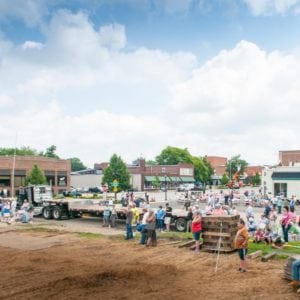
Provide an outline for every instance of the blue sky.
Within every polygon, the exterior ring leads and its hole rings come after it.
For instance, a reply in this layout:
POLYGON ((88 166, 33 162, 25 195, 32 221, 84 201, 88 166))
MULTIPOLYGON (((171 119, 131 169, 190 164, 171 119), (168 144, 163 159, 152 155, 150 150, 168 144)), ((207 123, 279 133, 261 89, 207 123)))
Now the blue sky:
POLYGON ((168 145, 186 147, 195 155, 218 155, 231 156, 240 154, 252 164, 277 163, 279 150, 300 148, 298 140, 298 107, 300 92, 299 78, 300 63, 300 0, 103 0, 77 1, 57 0, 0 0, 0 117, 7 122, 0 124, 3 146, 13 146, 15 133, 18 132, 18 144, 44 149, 50 144, 56 144, 61 157, 79 156, 89 166, 96 162, 108 160, 112 153, 118 153, 128 162, 141 154, 150 160, 168 145), (294 120, 293 124, 287 121, 287 115, 294 120))

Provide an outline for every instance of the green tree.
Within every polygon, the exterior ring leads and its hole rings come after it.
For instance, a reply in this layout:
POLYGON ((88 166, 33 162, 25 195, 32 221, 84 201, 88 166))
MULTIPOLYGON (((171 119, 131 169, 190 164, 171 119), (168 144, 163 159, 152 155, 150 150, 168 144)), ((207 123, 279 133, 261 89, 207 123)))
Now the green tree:
POLYGON ((206 185, 210 178, 209 169, 205 163, 204 162, 202 158, 194 156, 193 158, 192 156, 192 163, 194 167, 194 177, 196 181, 196 182, 200 182, 206 185))
POLYGON ((118 188, 118 191, 123 190, 127 190, 131 188, 130 181, 130 175, 128 169, 126 165, 121 158, 121 157, 114 154, 111 158, 109 164, 109 166, 105 169, 103 178, 102 179, 102 184, 103 184, 107 183, 111 192, 113 188, 112 184, 115 179, 119 182, 118 188))
POLYGON ((231 180, 233 176, 237 171, 239 175, 243 175, 247 169, 248 163, 244 160, 240 158, 240 155, 238 155, 233 157, 227 162, 226 166, 226 170, 229 175, 229 180, 231 180))
POLYGON ((13 156, 16 150, 16 155, 21 156, 27 156, 25 155, 32 156, 37 156, 38 154, 37 150, 33 149, 29 147, 22 147, 20 148, 16 148, 18 149, 12 148, 0 148, 0 156, 13 156))
POLYGON ((254 176, 252 178, 252 184, 255 186, 259 186, 261 183, 261 177, 257 171, 254 176))
POLYGON ((168 146, 166 148, 162 150, 160 154, 155 158, 157 164, 162 165, 176 165, 179 163, 192 163, 192 156, 189 152, 187 148, 182 149, 180 148, 168 146))
POLYGON ((150 166, 154 166, 159 164, 154 160, 148 160, 147 162, 146 160, 146 165, 150 166))
POLYGON ((224 185, 228 184, 229 180, 229 179, 226 173, 225 172, 222 176, 221 180, 220 180, 222 185, 224 185))
POLYGON ((76 171, 85 170, 87 167, 83 164, 79 158, 75 157, 69 159, 71 163, 71 170, 72 172, 76 171))
POLYGON ((44 155, 46 157, 55 158, 59 158, 59 156, 55 153, 57 149, 55 145, 53 145, 49 146, 46 150, 46 151, 44 155))
POLYGON ((208 169, 208 177, 210 181, 212 175, 214 174, 214 170, 212 166, 211 165, 211 164, 207 159, 206 157, 203 157, 203 162, 206 166, 208 169))
POLYGON ((43 171, 37 166, 39 165, 34 165, 31 171, 26 177, 25 181, 27 186, 27 184, 30 184, 35 185, 42 184, 46 184, 47 182, 46 178, 43 171))
POLYGON ((154 181, 152 183, 153 187, 157 189, 159 188, 161 184, 160 180, 158 176, 155 176, 154 181))

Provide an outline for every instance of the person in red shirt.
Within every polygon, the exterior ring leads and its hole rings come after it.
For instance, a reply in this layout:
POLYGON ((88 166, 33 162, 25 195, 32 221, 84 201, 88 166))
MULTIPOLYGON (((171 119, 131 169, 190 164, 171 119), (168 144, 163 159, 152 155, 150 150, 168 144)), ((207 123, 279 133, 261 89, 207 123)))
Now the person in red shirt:
POLYGON ((243 219, 240 219, 238 223, 238 230, 235 239, 235 247, 238 251, 239 256, 240 260, 240 267, 238 270, 241 272, 246 272, 246 262, 245 260, 247 252, 249 235, 248 231, 245 225, 245 223, 243 219))
POLYGON ((195 241, 195 252, 197 253, 199 252, 199 248, 200 244, 199 242, 201 234, 202 228, 202 219, 199 211, 195 211, 193 218, 192 225, 192 231, 195 241))

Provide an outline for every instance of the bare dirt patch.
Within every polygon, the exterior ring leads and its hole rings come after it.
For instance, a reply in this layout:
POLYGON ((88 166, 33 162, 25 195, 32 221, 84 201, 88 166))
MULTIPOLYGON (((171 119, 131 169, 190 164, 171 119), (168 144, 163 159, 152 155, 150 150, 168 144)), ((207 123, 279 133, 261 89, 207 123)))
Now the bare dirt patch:
POLYGON ((249 261, 249 272, 242 274, 237 271, 238 259, 236 254, 228 255, 221 255, 218 273, 214 273, 216 255, 207 253, 194 254, 185 249, 179 249, 174 245, 166 245, 148 249, 136 244, 136 241, 125 242, 102 238, 92 240, 80 238, 73 234, 50 232, 31 233, 25 232, 6 232, 6 239, 10 234, 12 239, 17 238, 19 242, 32 243, 33 238, 42 242, 48 239, 61 243, 33 251, 27 248, 10 247, 2 241, 0 248, 1 265, 0 294, 0 299, 139 299, 201 299, 281 299, 297 300, 300 297, 287 286, 287 282, 281 279, 284 261, 273 261, 265 263, 257 261, 249 261))

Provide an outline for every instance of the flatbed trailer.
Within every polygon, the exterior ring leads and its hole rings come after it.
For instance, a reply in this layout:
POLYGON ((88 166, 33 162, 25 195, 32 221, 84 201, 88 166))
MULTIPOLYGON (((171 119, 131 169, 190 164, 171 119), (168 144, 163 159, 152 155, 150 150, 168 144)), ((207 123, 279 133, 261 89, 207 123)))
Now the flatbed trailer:
MULTIPOLYGON (((103 212, 107 206, 102 204, 99 200, 95 199, 54 199, 43 203, 44 206, 42 210, 42 216, 46 219, 52 219, 59 220, 80 217, 83 215, 87 214, 94 217, 103 217, 103 212)), ((186 231, 187 225, 187 211, 180 209, 173 209, 172 213, 171 224, 175 226, 176 230, 181 232, 186 231)), ((117 212, 117 219, 122 220, 126 220, 126 212, 127 208, 122 206, 121 204, 116 204, 115 208, 117 212)), ((143 215, 142 207, 138 208, 141 217, 142 213, 143 215)), ((153 206, 152 209, 156 210, 153 206)))
MULTIPOLYGON (((42 210, 42 216, 46 219, 53 219, 58 220, 79 217, 85 214, 88 214, 92 216, 99 217, 103 217, 103 212, 107 206, 102 204, 99 200, 95 199, 54 199, 43 203, 45 204, 42 210)), ((115 207, 117 214, 117 219, 126 219, 126 207, 122 207, 119 203, 115 207)), ((140 213, 142 213, 142 208, 138 208, 140 213)))

